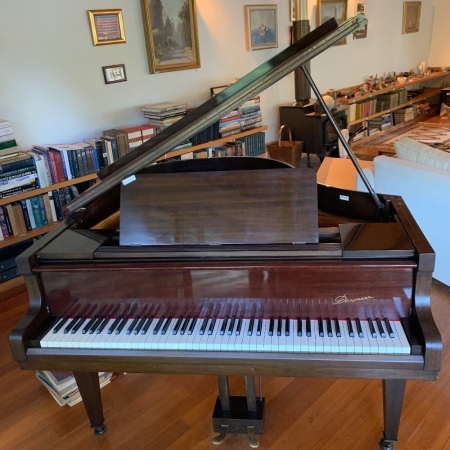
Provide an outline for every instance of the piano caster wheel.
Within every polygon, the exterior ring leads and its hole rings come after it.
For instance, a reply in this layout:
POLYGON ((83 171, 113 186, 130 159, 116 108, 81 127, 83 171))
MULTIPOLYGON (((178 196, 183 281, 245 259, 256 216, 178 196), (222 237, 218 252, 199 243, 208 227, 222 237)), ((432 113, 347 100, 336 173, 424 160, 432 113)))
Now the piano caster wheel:
POLYGON ((383 438, 382 438, 379 443, 380 450, 393 450, 394 448, 394 443, 389 441, 387 441, 383 438))
POLYGON ((249 446, 252 448, 258 448, 259 446, 259 442, 255 437, 255 428, 253 427, 247 427, 248 437, 249 446))
POLYGON ((212 443, 216 445, 218 445, 222 443, 225 440, 228 429, 228 426, 222 425, 221 428, 220 432, 217 436, 212 439, 212 443))
POLYGON ((106 425, 102 424, 103 425, 93 427, 94 429, 94 433, 97 435, 103 435, 106 431, 107 430, 106 425))

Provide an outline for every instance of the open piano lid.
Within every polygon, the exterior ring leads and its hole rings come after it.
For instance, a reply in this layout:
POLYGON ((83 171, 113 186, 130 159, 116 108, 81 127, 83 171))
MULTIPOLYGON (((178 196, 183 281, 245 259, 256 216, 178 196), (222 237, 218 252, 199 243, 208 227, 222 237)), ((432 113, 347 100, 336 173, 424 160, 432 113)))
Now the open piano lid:
POLYGON ((221 118, 221 117, 252 97, 258 94, 345 37, 367 24, 367 20, 363 14, 360 14, 338 26, 335 19, 331 19, 318 27, 231 85, 216 96, 210 99, 189 113, 181 119, 134 150, 98 173, 100 181, 94 186, 86 191, 67 205, 67 211, 69 215, 79 211, 90 203, 140 171, 177 146, 221 118))

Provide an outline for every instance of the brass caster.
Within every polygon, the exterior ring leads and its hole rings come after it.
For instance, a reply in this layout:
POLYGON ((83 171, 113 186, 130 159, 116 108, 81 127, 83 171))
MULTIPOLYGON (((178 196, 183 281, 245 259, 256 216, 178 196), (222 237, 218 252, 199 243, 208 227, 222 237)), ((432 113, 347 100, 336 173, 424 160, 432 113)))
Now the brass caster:
POLYGON ((255 428, 253 427, 247 427, 248 439, 249 446, 252 448, 258 448, 259 446, 259 442, 255 437, 255 428))
POLYGON ((220 433, 212 439, 212 443, 216 445, 219 445, 225 440, 228 429, 228 426, 224 425, 222 425, 221 428, 220 433))

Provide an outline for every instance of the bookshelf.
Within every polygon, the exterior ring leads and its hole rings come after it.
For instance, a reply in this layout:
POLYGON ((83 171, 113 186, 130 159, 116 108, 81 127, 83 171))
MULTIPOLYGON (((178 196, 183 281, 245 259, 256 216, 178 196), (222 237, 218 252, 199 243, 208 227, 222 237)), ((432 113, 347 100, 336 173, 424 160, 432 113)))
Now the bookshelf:
MULTIPOLYGON (((339 109, 346 110, 347 114, 351 108, 357 105, 372 101, 377 101, 381 96, 398 93, 405 90, 408 87, 420 86, 423 90, 421 93, 407 100, 390 107, 371 113, 366 111, 359 117, 354 119, 348 113, 348 126, 350 130, 367 126, 369 120, 377 118, 387 114, 392 114, 401 109, 410 106, 418 105, 439 96, 441 88, 450 76, 450 72, 432 72, 431 74, 421 77, 413 77, 403 82, 395 82, 384 88, 370 92, 360 96, 347 99, 343 97, 338 97, 337 100, 340 106, 339 109)), ((338 90, 341 92, 348 92, 357 90, 358 86, 354 86, 338 90)), ((397 124, 392 123, 391 129, 397 124)))
MULTIPOLYGON (((94 173, 62 182, 50 185, 46 187, 32 190, 19 194, 0 199, 0 205, 8 204, 17 201, 43 194, 50 191, 96 179, 97 175, 94 173)), ((48 232, 56 226, 57 226, 59 222, 55 222, 46 226, 36 228, 23 234, 6 238, 0 242, 0 249, 22 241, 48 232)))

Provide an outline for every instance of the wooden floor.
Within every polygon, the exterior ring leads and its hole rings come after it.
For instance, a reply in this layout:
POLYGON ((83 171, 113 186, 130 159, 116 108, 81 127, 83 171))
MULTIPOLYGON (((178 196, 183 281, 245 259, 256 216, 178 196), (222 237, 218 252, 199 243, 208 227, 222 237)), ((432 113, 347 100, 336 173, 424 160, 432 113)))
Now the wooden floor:
MULTIPOLYGON (((215 377, 206 376, 131 374, 122 374, 102 390, 105 417, 108 430, 104 436, 95 436, 89 426, 82 403, 71 408, 58 406, 32 372, 19 370, 10 353, 8 343, 8 332, 26 310, 27 296, 24 291, 0 300, 0 393, 0 450, 129 449, 139 450, 242 449, 248 448, 245 436, 239 435, 229 436, 219 448, 211 443, 213 436, 211 416, 217 393, 215 377)), ((262 382, 266 405, 265 433, 259 437, 260 449, 281 450, 346 450, 377 450, 383 427, 382 422, 381 381, 360 380, 271 378, 263 377, 262 382)), ((439 450, 450 449, 450 359, 446 349, 450 341, 450 288, 434 281, 432 301, 436 321, 443 335, 444 347, 443 369, 437 382, 408 382, 399 436, 395 450, 439 450)), ((232 394, 243 395, 242 379, 232 377, 230 384, 232 394)))

